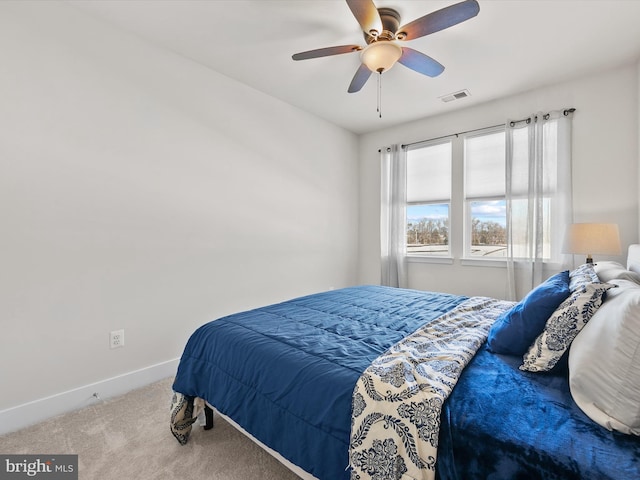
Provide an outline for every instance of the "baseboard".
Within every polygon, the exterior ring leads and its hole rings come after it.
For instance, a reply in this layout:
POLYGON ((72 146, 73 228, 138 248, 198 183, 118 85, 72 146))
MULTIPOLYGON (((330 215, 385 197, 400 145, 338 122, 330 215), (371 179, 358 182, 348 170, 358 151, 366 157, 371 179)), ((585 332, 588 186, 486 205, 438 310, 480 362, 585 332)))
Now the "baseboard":
POLYGON ((176 374, 179 358, 171 360, 140 369, 87 385, 0 411, 0 435, 21 429, 58 415, 82 408, 141 387, 176 374))

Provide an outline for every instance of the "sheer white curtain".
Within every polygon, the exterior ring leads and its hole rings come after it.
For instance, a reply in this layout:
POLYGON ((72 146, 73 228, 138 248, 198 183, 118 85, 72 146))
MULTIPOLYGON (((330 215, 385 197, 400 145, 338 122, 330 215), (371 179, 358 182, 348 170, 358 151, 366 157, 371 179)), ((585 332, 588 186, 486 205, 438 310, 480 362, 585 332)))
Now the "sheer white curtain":
POLYGON ((406 288, 407 284, 406 277, 405 253, 406 247, 405 235, 406 213, 405 207, 406 199, 406 150, 399 145, 395 145, 380 149, 381 172, 381 285, 406 288))
POLYGON ((508 298, 516 300, 544 280, 543 268, 545 264, 557 264, 559 268, 568 261, 560 253, 565 227, 572 222, 571 153, 571 113, 567 110, 551 112, 547 114, 538 113, 523 121, 506 121, 506 177, 508 264, 508 298))

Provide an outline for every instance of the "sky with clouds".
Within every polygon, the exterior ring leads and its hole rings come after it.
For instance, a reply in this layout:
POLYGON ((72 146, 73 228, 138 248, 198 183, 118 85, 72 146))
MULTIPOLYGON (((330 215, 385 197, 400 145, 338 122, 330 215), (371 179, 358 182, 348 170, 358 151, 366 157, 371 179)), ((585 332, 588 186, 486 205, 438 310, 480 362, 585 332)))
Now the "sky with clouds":
MULTIPOLYGON (((497 200, 495 201, 480 201, 472 202, 471 206, 472 210, 472 218, 477 218, 483 222, 495 222, 506 227, 506 204, 505 200, 497 200)), ((439 204, 435 205, 413 205, 407 206, 407 222, 417 222, 424 218, 431 220, 446 220, 449 216, 449 204, 439 204)))

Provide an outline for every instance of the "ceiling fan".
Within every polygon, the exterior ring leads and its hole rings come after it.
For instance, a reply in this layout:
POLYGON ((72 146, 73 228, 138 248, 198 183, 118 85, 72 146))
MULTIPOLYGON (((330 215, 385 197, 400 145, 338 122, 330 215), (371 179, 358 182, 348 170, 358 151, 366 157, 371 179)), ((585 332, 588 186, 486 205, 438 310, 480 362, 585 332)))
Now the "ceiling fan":
POLYGON ((479 3, 475 0, 468 0, 449 6, 426 15, 400 27, 400 15, 396 10, 389 8, 377 8, 372 0, 345 0, 351 11, 363 30, 366 46, 354 45, 346 45, 323 48, 297 53, 292 56, 293 60, 303 60, 361 51, 361 63, 348 88, 349 93, 359 92, 373 72, 381 73, 390 69, 397 62, 417 72, 434 78, 443 72, 444 66, 430 57, 416 50, 400 45, 405 41, 411 40, 431 34, 450 27, 474 17, 479 13, 479 3))

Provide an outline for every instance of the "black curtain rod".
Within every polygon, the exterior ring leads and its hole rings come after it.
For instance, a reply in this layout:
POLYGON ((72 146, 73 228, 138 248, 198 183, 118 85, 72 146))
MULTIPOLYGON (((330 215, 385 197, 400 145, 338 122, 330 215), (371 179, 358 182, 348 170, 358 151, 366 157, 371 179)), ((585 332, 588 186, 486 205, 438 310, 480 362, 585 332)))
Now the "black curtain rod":
MULTIPOLYGON (((529 117, 525 119, 510 122, 510 126, 513 127, 517 124, 519 123, 526 122, 528 125, 533 119, 533 121, 537 121, 537 116, 532 117, 529 117)), ((563 112, 563 116, 567 116, 577 110, 574 108, 570 108, 568 109, 564 109, 563 112)), ((547 113, 542 115, 544 120, 548 120, 551 114, 547 113)))
POLYGON ((442 136, 410 143, 400 145, 403 149, 409 146, 422 143, 451 137, 455 136, 456 137, 466 134, 488 129, 504 126, 506 124, 499 124, 497 125, 464 131, 442 136))
MULTIPOLYGON (((496 125, 460 132, 442 136, 401 145, 403 149, 409 146, 422 143, 446 138, 450 137, 462 135, 488 129, 495 128, 502 126, 505 126, 505 123, 496 125)), ((519 123, 524 122, 528 123, 538 120, 536 116, 523 119, 509 122, 511 127, 512 127, 519 123)), ((574 108, 563 109, 563 115, 567 116, 577 110, 574 108)), ((547 113, 542 116, 546 121, 551 114, 547 113)), ((379 149, 378 152, 382 152, 379 149)))

